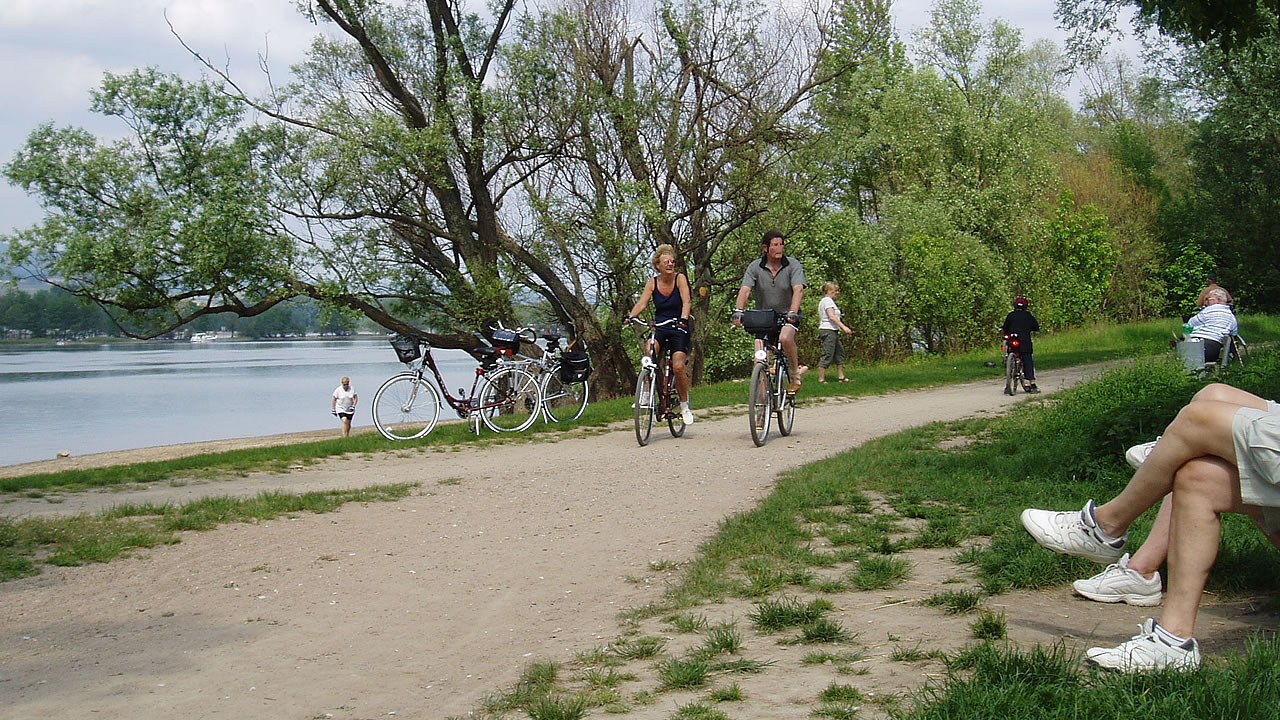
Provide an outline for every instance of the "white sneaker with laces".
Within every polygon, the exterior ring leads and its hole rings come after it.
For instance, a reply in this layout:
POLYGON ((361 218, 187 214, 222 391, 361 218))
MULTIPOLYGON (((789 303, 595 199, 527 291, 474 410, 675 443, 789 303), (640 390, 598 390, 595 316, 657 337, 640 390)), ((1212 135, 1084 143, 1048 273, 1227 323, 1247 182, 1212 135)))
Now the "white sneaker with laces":
POLYGON ((1106 603, 1124 602, 1131 605, 1147 607, 1159 605, 1162 599, 1161 582, 1159 572, 1154 573, 1154 578, 1148 579, 1137 571, 1129 568, 1129 553, 1124 553, 1119 560, 1091 578, 1078 580, 1073 583, 1073 591, 1077 594, 1094 601, 1106 603))
POLYGON ((1080 557, 1107 564, 1114 563, 1122 554, 1127 541, 1127 534, 1119 539, 1104 539, 1092 520, 1093 499, 1080 511, 1057 512, 1033 509, 1024 510, 1020 518, 1022 525, 1040 546, 1062 554, 1080 557))
POLYGON ((1144 443, 1130 447, 1127 451, 1125 456, 1128 464, 1136 470, 1142 465, 1145 460, 1150 454, 1156 444, 1162 436, 1158 436, 1155 441, 1144 443))
POLYGON ((1086 662, 1108 669, 1131 673, 1166 669, 1192 670, 1200 666, 1201 656, 1197 641, 1193 638, 1178 646, 1172 645, 1158 634, 1156 621, 1150 618, 1140 625, 1140 633, 1128 641, 1114 648, 1095 647, 1086 650, 1086 662))
POLYGON ((684 424, 688 425, 694 423, 694 415, 689 407, 686 405, 681 407, 681 413, 684 424))

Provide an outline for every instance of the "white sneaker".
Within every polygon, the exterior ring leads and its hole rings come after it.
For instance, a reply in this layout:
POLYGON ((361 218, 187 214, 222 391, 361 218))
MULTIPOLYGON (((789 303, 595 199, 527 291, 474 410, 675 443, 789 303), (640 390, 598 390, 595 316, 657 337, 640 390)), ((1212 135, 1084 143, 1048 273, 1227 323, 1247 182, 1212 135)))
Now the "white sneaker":
POLYGON ((1110 540, 1102 538, 1092 519, 1093 499, 1080 511, 1057 512, 1032 509, 1024 510, 1020 518, 1022 525, 1039 545, 1059 553, 1085 558, 1102 563, 1112 563, 1119 559, 1127 542, 1127 534, 1121 538, 1110 540))
POLYGON ((1148 442, 1130 447, 1127 451, 1125 456, 1128 464, 1136 470, 1142 465, 1145 460, 1150 454, 1156 444, 1162 436, 1158 436, 1155 441, 1148 442))
POLYGON ((1162 599, 1161 582, 1158 571, 1150 580, 1137 571, 1129 568, 1129 554, 1125 552, 1116 563, 1110 565, 1103 571, 1090 578, 1075 581, 1072 586, 1075 593, 1091 600, 1106 603, 1124 602, 1131 605, 1147 607, 1159 605, 1162 599))
POLYGON ((683 406, 681 409, 681 413, 683 421, 685 425, 693 424, 695 419, 694 415, 689 407, 683 406))
POLYGON ((1128 641, 1114 648, 1093 647, 1086 651, 1086 661, 1094 665, 1123 672, 1141 672, 1171 668, 1183 670, 1193 670, 1201 664, 1201 655, 1198 644, 1194 638, 1179 646, 1169 644, 1157 631, 1158 627, 1154 619, 1149 619, 1140 625, 1140 633, 1128 641))

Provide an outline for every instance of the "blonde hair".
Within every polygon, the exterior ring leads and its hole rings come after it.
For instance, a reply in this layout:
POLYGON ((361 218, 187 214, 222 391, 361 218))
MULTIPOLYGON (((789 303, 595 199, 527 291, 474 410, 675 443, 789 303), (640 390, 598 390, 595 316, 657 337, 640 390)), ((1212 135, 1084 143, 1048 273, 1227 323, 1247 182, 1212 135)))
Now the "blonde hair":
POLYGON ((1218 286, 1208 291, 1208 297, 1218 301, 1219 302, 1225 304, 1229 304, 1228 296, 1226 291, 1218 286))
POLYGON ((832 291, 839 290, 839 283, 832 281, 828 281, 823 283, 821 287, 821 291, 824 296, 829 295, 832 291))
POLYGON ((671 244, 662 244, 657 247, 652 260, 652 264, 655 270, 657 270, 660 259, 665 255, 671 255, 675 260, 677 257, 675 249, 671 244))

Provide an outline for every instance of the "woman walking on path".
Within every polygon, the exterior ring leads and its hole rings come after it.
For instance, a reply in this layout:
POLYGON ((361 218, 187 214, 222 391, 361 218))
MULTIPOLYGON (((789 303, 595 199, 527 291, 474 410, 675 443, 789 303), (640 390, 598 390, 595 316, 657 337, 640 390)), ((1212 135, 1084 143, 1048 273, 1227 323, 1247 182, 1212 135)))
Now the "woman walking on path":
POLYGON ((342 437, 349 437, 351 428, 352 419, 355 413, 355 408, 358 402, 358 395, 351 387, 349 377, 343 377, 340 384, 333 392, 332 412, 342 420, 342 437))
POLYGON ((826 383, 826 369, 834 363, 837 368, 838 380, 843 383, 848 381, 843 369, 846 359, 844 348, 838 333, 852 334, 852 330, 841 319, 842 314, 835 301, 840 292, 838 283, 828 281, 822 285, 823 297, 818 304, 819 329, 822 351, 818 373, 820 383, 826 383))

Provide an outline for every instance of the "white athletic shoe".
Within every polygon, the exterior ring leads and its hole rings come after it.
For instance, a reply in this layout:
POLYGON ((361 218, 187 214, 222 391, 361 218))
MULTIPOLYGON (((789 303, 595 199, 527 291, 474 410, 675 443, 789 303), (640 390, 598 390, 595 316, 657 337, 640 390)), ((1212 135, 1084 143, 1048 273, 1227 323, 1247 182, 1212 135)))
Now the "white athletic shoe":
POLYGON ((1106 603, 1124 602, 1131 605, 1147 607, 1159 605, 1162 599, 1161 582, 1158 571, 1150 580, 1137 571, 1129 568, 1129 553, 1124 553, 1119 560, 1091 578, 1074 581, 1072 586, 1075 593, 1091 600, 1106 603))
POLYGON ((1145 460, 1150 454, 1156 444, 1162 436, 1158 436, 1155 441, 1148 442, 1130 447, 1127 451, 1125 456, 1128 464, 1136 470, 1142 465, 1145 460))
POLYGON ((1201 655, 1198 644, 1193 637, 1181 645, 1172 645, 1160 636, 1154 619, 1149 619, 1140 625, 1140 633, 1128 641, 1114 648, 1095 647, 1086 650, 1086 662, 1097 666, 1128 673, 1158 670, 1169 668, 1188 670, 1196 669, 1201 664, 1201 655))
POLYGON ((1110 564, 1116 562, 1122 554, 1127 541, 1127 535, 1118 539, 1104 539, 1092 520, 1093 499, 1080 511, 1057 512, 1033 509, 1024 510, 1020 518, 1022 525, 1041 546, 1062 554, 1086 558, 1097 562, 1110 564))
POLYGON ((688 425, 693 424, 695 419, 694 415, 689 407, 683 406, 681 409, 681 413, 684 424, 688 425))

